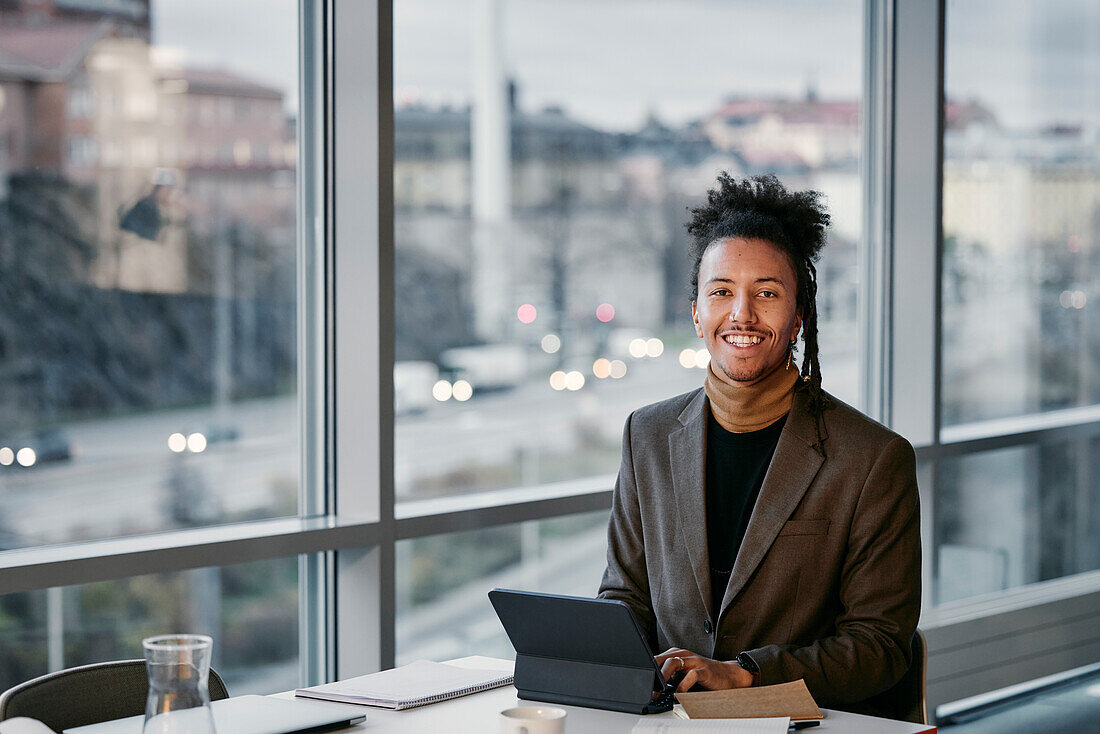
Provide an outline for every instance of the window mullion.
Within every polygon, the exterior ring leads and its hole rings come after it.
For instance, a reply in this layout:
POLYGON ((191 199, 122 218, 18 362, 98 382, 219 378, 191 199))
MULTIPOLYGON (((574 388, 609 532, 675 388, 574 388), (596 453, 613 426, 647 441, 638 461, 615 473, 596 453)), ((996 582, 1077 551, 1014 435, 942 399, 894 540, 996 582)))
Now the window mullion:
POLYGON ((890 374, 888 380, 887 413, 890 426, 918 446, 937 443, 939 404, 938 334, 940 213, 942 79, 943 44, 940 3, 898 3, 894 5, 895 35, 893 90, 892 202, 891 277, 889 326, 890 374))
POLYGON ((393 665, 393 359, 392 43, 391 3, 387 0, 333 0, 333 140, 332 144, 334 241, 333 251, 335 368, 334 380, 335 514, 368 517, 379 521, 378 546, 337 552, 335 564, 336 603, 335 636, 336 674, 340 678, 393 665))

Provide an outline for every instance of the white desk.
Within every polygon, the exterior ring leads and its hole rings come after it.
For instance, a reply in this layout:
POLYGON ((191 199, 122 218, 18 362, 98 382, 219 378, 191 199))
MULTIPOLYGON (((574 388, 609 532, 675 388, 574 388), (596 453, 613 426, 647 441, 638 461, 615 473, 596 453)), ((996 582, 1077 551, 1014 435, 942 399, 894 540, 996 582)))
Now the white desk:
MULTIPOLYGON (((353 707, 366 715, 366 721, 356 726, 339 730, 340 734, 371 732, 390 734, 496 734, 500 731, 499 712, 510 707, 540 705, 535 702, 518 700, 514 687, 507 687, 450 701, 403 711, 393 711, 364 707, 353 707)), ((805 730, 805 734, 914 734, 937 731, 934 727, 828 710, 823 710, 826 716, 820 726, 805 730)), ((572 706, 559 706, 568 712, 565 734, 629 734, 641 716, 572 706)), ((671 712, 649 716, 661 718, 676 718, 671 712)))
MULTIPOLYGON (((339 734, 374 732, 390 734, 496 734, 500 731, 499 711, 516 706, 555 705, 568 711, 565 729, 566 734, 629 734, 635 724, 642 716, 588 708, 531 702, 518 699, 516 690, 512 685, 500 688, 445 702, 402 711, 396 711, 360 706, 347 707, 366 715, 366 721, 356 726, 339 730, 339 734)), ((937 731, 934 727, 824 709, 825 718, 820 726, 805 730, 806 734, 913 734, 937 731)), ((670 712, 647 717, 676 719, 675 715, 670 712)), ((292 693, 284 693, 277 696, 294 698, 292 693)), ((298 699, 318 703, 312 699, 298 699)), ((333 703, 326 705, 345 706, 333 703)))

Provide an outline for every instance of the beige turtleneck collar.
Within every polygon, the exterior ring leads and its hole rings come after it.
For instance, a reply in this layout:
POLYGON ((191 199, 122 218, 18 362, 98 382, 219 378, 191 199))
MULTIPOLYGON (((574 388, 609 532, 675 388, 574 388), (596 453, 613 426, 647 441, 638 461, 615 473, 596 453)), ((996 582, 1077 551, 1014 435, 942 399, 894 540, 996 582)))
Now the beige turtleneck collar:
POLYGON ((735 385, 716 374, 712 365, 708 367, 705 383, 705 390, 710 402, 711 412, 722 427, 731 432, 744 433, 763 429, 788 413, 792 404, 795 387, 799 380, 799 370, 795 367, 779 366, 766 376, 756 382, 745 386, 735 385))

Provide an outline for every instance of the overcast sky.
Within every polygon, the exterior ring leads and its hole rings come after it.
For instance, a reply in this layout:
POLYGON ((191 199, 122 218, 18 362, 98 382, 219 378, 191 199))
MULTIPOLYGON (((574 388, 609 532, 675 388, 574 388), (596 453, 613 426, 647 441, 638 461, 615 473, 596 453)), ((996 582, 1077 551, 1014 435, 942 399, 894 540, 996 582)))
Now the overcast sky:
MULTIPOLYGON (((507 65, 519 85, 521 105, 529 109, 558 104, 580 119, 610 129, 633 129, 651 112, 674 124, 712 111, 726 96, 755 94, 802 95, 810 84, 826 99, 855 99, 861 87, 862 0, 503 0, 507 65)), ((1100 122, 1100 4, 1094 0, 948 0, 947 85, 949 97, 984 101, 1009 126, 1032 126, 1054 122, 1100 122)), ((285 89, 294 101, 297 75, 297 0, 153 0, 154 43, 180 49, 191 64, 227 68, 285 89)), ((415 99, 434 104, 464 104, 471 98, 472 34, 477 0, 394 0, 395 91, 398 101, 415 99)))
POLYGON ((296 100, 298 65, 298 0, 152 0, 153 44, 159 47, 169 47, 182 53, 188 64, 229 70, 282 89, 288 98, 296 100))

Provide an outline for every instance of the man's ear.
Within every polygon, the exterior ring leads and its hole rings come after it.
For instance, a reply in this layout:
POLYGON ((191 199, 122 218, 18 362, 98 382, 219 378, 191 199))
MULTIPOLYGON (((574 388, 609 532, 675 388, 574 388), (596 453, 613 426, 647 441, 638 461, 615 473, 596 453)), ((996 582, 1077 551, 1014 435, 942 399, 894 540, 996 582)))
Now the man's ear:
POLYGON ((696 335, 701 338, 703 336, 701 327, 698 320, 698 314, 696 301, 693 300, 691 303, 692 319, 694 324, 696 335))

